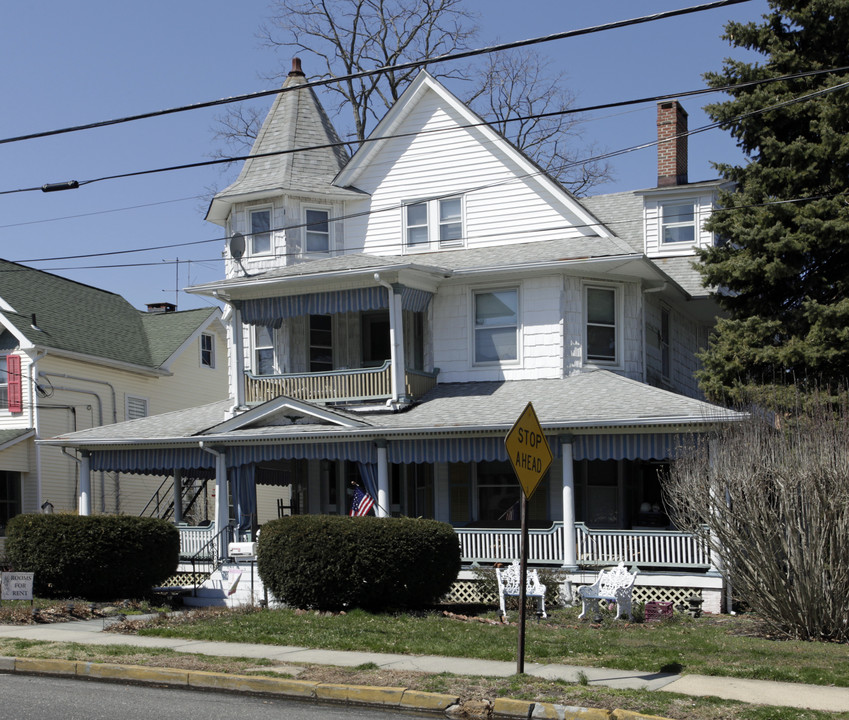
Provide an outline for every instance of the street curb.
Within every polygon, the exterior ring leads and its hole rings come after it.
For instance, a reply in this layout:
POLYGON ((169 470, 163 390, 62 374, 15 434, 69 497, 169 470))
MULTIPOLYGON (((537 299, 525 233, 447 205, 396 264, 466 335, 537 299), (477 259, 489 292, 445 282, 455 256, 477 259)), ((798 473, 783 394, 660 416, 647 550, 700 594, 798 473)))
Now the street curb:
MULTIPOLYGON (((464 715, 459 696, 413 690, 402 687, 387 687, 323 683, 293 679, 252 675, 243 675, 153 667, 52 659, 0 657, 0 670, 25 674, 43 674, 107 680, 120 680, 138 683, 165 684, 197 689, 245 692, 319 701, 389 708, 454 716, 464 715)), ((617 709, 612 711, 504 698, 497 698, 492 704, 492 717, 497 719, 582 720, 669 720, 661 717, 617 709)))

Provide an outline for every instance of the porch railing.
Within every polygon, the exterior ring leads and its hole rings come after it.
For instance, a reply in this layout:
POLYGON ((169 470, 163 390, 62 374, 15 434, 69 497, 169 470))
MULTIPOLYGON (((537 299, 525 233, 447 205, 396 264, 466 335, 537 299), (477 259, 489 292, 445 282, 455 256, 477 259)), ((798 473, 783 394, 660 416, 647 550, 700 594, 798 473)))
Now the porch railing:
POLYGON ((627 564, 635 564, 644 567, 674 567, 707 569, 711 567, 710 550, 707 543, 694 535, 674 530, 592 530, 582 523, 576 523, 578 565, 610 565, 623 561, 627 564))
POLYGON ((205 548, 206 548, 215 535, 215 530, 213 525, 203 526, 186 526, 178 525, 180 536, 180 558, 188 559, 194 557, 205 548))
MULTIPOLYGON (((578 566, 595 568, 623 562, 644 567, 669 567, 706 570, 711 567, 710 552, 707 544, 690 534, 669 530, 604 530, 589 529, 582 523, 576 523, 576 549, 578 566)), ((520 557, 520 531, 516 529, 499 529, 457 528, 463 563, 477 562, 481 563, 510 562, 520 557)), ((528 559, 531 564, 561 565, 564 558, 563 549, 564 531, 562 522, 555 522, 549 529, 529 529, 528 559)))
MULTIPOLYGON (((343 401, 350 402, 387 400, 391 398, 391 363, 388 359, 381 367, 329 371, 321 373, 291 373, 278 375, 260 376, 245 372, 245 394, 247 402, 264 402, 283 395, 299 399, 317 401, 343 401)), ((418 398, 436 385, 437 372, 430 373, 407 369, 405 373, 405 392, 413 398, 418 398)))

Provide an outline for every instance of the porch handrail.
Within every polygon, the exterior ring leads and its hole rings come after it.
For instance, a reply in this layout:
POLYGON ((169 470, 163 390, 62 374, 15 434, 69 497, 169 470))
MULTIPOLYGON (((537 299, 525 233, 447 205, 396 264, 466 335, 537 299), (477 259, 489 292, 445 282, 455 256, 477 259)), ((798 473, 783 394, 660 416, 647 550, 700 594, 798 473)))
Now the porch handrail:
MULTIPOLYGON (((259 402, 283 395, 305 400, 324 401, 360 402, 386 400, 392 397, 391 360, 385 360, 382 365, 375 367, 333 370, 322 372, 290 373, 260 376, 245 371, 245 396, 247 402, 259 402)), ((420 371, 407 368, 405 372, 405 392, 412 397, 418 398, 435 386, 438 369, 433 372, 420 371)))
MULTIPOLYGON (((520 557, 521 531, 518 529, 454 528, 460 541, 462 561, 491 563, 500 562, 510 562, 520 557)), ((563 521, 555 521, 549 529, 529 529, 528 561, 535 564, 563 564, 563 521)))
POLYGON ((192 566, 193 596, 197 594, 198 579, 197 564, 201 563, 209 567, 213 572, 218 567, 227 550, 229 544, 233 539, 233 527, 228 524, 221 529, 217 534, 213 532, 208 542, 195 553, 189 560, 192 566))
MULTIPOLYGON (((669 567, 707 570, 712 567, 709 547, 706 541, 691 534, 673 530, 626 530, 590 529, 583 523, 575 523, 577 562, 579 566, 596 568, 622 562, 643 567, 669 567)), ((477 562, 482 563, 510 562, 520 557, 520 529, 454 528, 460 541, 462 562, 467 563, 477 562)), ((564 529, 562 521, 555 521, 548 529, 529 529, 528 561, 540 565, 562 565, 564 561, 564 529)))
POLYGON ((711 567, 710 550, 706 542, 692 534, 674 530, 638 530, 590 529, 583 523, 576 523, 576 548, 578 565, 604 566, 621 562, 647 567, 673 567, 707 569, 711 567))
POLYGON ((327 371, 319 373, 312 372, 257 376, 249 372, 245 372, 246 394, 246 402, 255 402, 282 395, 305 400, 361 401, 388 399, 391 395, 391 360, 386 360, 380 367, 327 371))

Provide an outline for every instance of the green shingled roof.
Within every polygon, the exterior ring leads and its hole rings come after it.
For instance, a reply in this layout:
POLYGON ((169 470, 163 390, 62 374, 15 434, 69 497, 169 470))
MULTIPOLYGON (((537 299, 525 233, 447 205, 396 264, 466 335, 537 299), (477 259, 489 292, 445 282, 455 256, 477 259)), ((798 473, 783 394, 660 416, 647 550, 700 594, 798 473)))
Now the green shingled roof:
POLYGON ((140 311, 119 295, 8 261, 0 260, 0 299, 15 311, 0 310, 0 314, 34 345, 50 349, 61 350, 149 368, 158 368, 218 309, 214 308, 156 314, 140 311))

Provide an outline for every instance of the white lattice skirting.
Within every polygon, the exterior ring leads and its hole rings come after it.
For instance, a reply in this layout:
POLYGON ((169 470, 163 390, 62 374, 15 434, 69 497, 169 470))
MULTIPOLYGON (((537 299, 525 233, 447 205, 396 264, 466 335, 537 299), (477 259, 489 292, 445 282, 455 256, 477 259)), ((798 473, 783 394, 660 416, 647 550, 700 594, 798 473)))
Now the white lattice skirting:
MULTIPOLYGON (((657 601, 672 602, 674 606, 687 605, 687 599, 694 595, 702 598, 703 602, 702 609, 706 612, 721 613, 722 587, 721 578, 714 576, 686 576, 654 575, 640 574, 637 579, 633 592, 633 602, 638 603, 657 601)), ((455 582, 447 595, 443 598, 443 602, 461 604, 488 604, 497 606, 498 598, 495 593, 482 590, 478 581, 468 573, 463 572, 455 582)), ((591 584, 597 575, 588 573, 576 573, 571 575, 573 597, 578 586, 591 584)), ((571 576, 563 574, 564 580, 571 576)))

